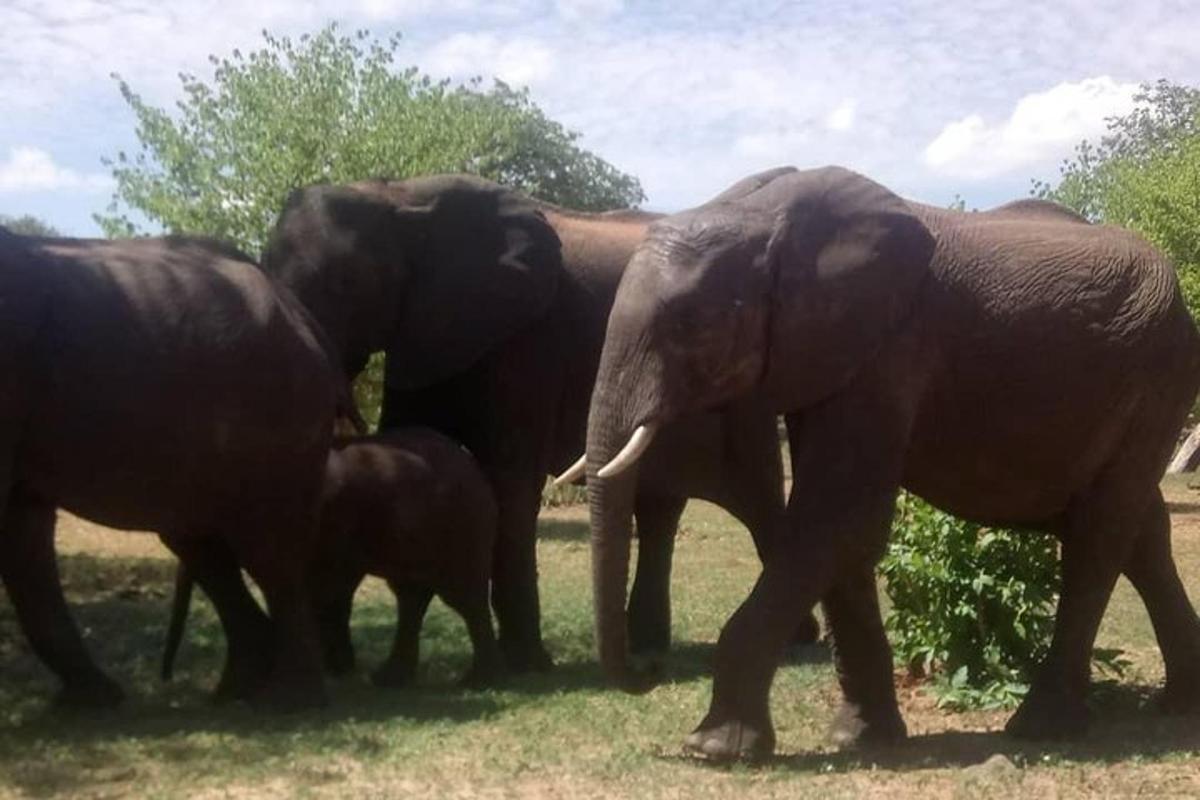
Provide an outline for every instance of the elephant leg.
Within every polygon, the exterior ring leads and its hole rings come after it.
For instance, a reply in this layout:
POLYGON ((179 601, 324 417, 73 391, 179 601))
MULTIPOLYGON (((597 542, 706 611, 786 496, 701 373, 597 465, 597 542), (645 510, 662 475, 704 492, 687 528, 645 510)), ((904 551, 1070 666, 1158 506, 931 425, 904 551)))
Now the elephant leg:
POLYGON ((667 651, 670 646, 671 628, 670 580, 673 551, 678 523, 686 503, 686 497, 650 496, 639 493, 635 501, 634 512, 637 526, 638 550, 636 571, 628 605, 628 631, 631 653, 638 654, 667 651))
POLYGON ((530 470, 516 477, 494 481, 498 506, 498 534, 494 552, 492 594, 492 603, 499 626, 499 644, 508 668, 513 672, 544 671, 552 668, 553 663, 541 640, 538 577, 536 562, 536 527, 544 479, 542 471, 530 470))
POLYGON ((271 666, 271 625, 267 617, 248 590, 238 561, 227 543, 216 535, 162 535, 162 540, 183 563, 187 571, 212 602, 226 638, 225 662, 214 695, 218 702, 248 698, 263 685, 271 666))
POLYGON ((348 577, 332 590, 330 594, 317 609, 317 622, 323 654, 323 662, 327 672, 336 676, 345 675, 353 670, 356 662, 355 652, 351 638, 350 627, 354 596, 363 576, 357 575, 348 577))
POLYGON ((439 592, 443 600, 462 617, 467 627, 473 650, 472 664, 460 681, 461 686, 472 688, 481 688, 494 685, 503 671, 503 661, 493 629, 486 582, 468 589, 446 589, 439 592))
POLYGON ((796 619, 804 617, 840 577, 856 574, 865 576, 843 584, 825 608, 836 617, 834 637, 841 633, 843 654, 838 663, 842 686, 853 692, 833 733, 842 743, 894 741, 904 736, 904 727, 895 710, 895 697, 884 688, 883 665, 887 665, 886 680, 890 683, 891 651, 882 633, 878 607, 864 587, 868 563, 873 566, 884 548, 895 488, 848 501, 841 514, 820 524, 815 520, 799 525, 794 537, 771 555, 749 596, 722 629, 715 656, 713 694, 707 716, 685 742, 685 748, 714 760, 763 757, 773 752, 775 741, 769 710, 769 689, 784 650, 796 632, 796 619))
MULTIPOLYGON (((795 478, 787 511, 787 525, 767 554, 763 570, 750 594, 722 629, 715 653, 713 695, 707 715, 685 742, 686 749, 714 760, 761 757, 773 752, 775 741, 769 710, 770 685, 786 644, 796 632, 796 625, 827 592, 849 578, 831 607, 839 616, 844 648, 864 654, 865 662, 856 668, 847 657, 846 681, 854 690, 875 697, 881 680, 878 663, 890 651, 872 627, 878 623, 878 608, 868 600, 862 584, 886 548, 909 427, 906 407, 870 390, 787 418, 795 478)), ((888 719, 885 699, 863 708, 871 737, 894 738, 899 731, 888 719)))
POLYGON ((57 701, 66 706, 82 708, 103 708, 115 706, 123 699, 123 692, 117 683, 103 673, 90 656, 68 609, 62 590, 54 545, 55 506, 15 489, 9 496, 0 533, 0 574, 6 587, 20 625, 35 652, 63 683, 57 701))
POLYGON ((1085 734, 1091 718, 1085 703, 1090 682, 1090 665, 1095 637, 1113 588, 1130 551, 1133 539, 1142 528, 1142 518, 1149 505, 1146 492, 1136 493, 1103 479, 1074 501, 1068 512, 1062 539, 1062 590, 1057 608, 1054 634, 1048 656, 1038 671, 1030 691, 1006 726, 1007 733, 1025 739, 1064 739, 1085 734))
POLYGON ((1194 713, 1200 710, 1200 683, 1196 679, 1200 672, 1200 622, 1180 579, 1171 553, 1170 518, 1160 492, 1156 494, 1146 514, 1141 533, 1133 546, 1123 571, 1139 593, 1148 611, 1165 664, 1166 686, 1160 700, 1161 709, 1171 713, 1194 713))
POLYGON ((410 685, 415 681, 419 659, 419 639, 425 615, 434 594, 433 590, 425 586, 403 585, 389 582, 395 598, 397 607, 397 623, 392 648, 387 658, 372 674, 371 679, 375 685, 388 688, 400 688, 410 685))
MULTIPOLYGON (((743 514, 735 514, 748 528, 760 559, 765 565, 768 552, 779 534, 780 528, 786 524, 782 512, 774 513, 763 513, 756 510, 743 514)), ((800 646, 815 644, 820 640, 821 628, 813 608, 809 608, 800 613, 800 617, 789 644, 800 646)))
POLYGON ((882 622, 874 573, 870 565, 865 565, 838 583, 823 599, 825 615, 832 632, 833 651, 839 682, 843 692, 843 702, 832 728, 831 737, 835 745, 885 744, 903 740, 907 732, 898 708, 893 678, 892 656, 882 622))
MULTIPOLYGON (((785 525, 783 490, 783 474, 776 417, 756 402, 748 404, 733 404, 725 411, 725 424, 731 428, 727 433, 730 462, 723 466, 722 488, 725 498, 719 503, 747 527, 760 560, 765 563, 767 555, 785 525)), ((802 613, 791 643, 795 645, 809 645, 819 641, 821 630, 813 609, 802 613)))
POLYGON ((240 562, 262 591, 271 621, 272 639, 271 671, 265 686, 251 698, 255 703, 280 711, 290 711, 324 705, 326 701, 319 646, 311 600, 305 580, 310 545, 315 537, 316 514, 300 513, 296 509, 307 509, 300 495, 285 507, 274 504, 246 517, 246 526, 230 533, 227 538, 240 562))

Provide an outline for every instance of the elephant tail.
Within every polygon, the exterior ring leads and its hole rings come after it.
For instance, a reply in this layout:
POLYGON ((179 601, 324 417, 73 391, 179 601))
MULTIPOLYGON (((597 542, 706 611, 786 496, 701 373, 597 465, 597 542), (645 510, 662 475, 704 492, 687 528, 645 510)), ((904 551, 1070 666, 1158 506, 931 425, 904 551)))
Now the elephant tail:
POLYGON ((170 681, 173 676, 174 661, 183 637, 186 621, 189 611, 194 581, 181 560, 177 567, 175 579, 175 588, 161 666, 161 677, 163 681, 170 681))

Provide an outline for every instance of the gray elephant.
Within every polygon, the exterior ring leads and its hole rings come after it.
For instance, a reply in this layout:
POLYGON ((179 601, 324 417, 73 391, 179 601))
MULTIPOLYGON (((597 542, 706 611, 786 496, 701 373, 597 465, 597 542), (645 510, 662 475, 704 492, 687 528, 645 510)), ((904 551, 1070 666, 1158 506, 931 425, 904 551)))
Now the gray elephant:
POLYGON ((106 241, 20 237, 0 230, 0 573, 24 633, 39 656, 62 680, 61 702, 78 706, 108 706, 120 701, 123 692, 91 659, 65 605, 54 550, 55 509, 61 507, 111 528, 156 530, 213 599, 229 646, 218 693, 292 706, 319 704, 323 697, 320 663, 302 574, 316 528, 316 504, 338 402, 348 403, 339 362, 304 309, 235 250, 215 242, 184 237, 106 241), (263 590, 271 619, 264 615, 241 579, 243 566, 263 590))
MULTIPOLYGON (((539 203, 485 180, 464 176, 439 176, 402 181, 312 187, 295 192, 288 200, 264 255, 264 267, 298 295, 331 335, 352 375, 363 367, 370 352, 386 351, 386 379, 381 428, 423 424, 441 431, 473 451, 494 488, 499 512, 492 603, 499 620, 501 649, 513 671, 548 667, 551 662, 541 643, 535 555, 536 520, 546 476, 566 467, 583 448, 588 407, 609 309, 626 263, 655 215, 638 212, 577 213, 539 203)), ((691 414, 665 429, 641 473, 635 507, 641 548, 631 601, 630 636, 634 651, 664 650, 670 639, 669 572, 676 526, 687 497, 701 497, 720 504, 748 526, 762 552, 784 509, 776 417, 752 397, 716 413, 691 414)), ((805 613, 803 626, 815 638, 815 622, 805 613)))
POLYGON ((892 660, 880 618, 873 568, 885 549, 897 491, 903 486, 940 508, 982 523, 1045 530, 1062 539, 1063 583, 1051 652, 1007 730, 1024 737, 1067 737, 1084 732, 1092 644, 1115 580, 1122 572, 1133 582, 1149 611, 1166 666, 1165 708, 1184 711, 1200 709, 1200 627, 1170 554, 1170 521, 1157 484, 1200 382, 1200 342, 1168 262, 1137 236, 1119 228, 1096 226, 1053 204, 1029 200, 981 213, 958 213, 906 202, 876 183, 842 168, 779 170, 740 183, 713 202, 654 223, 623 276, 611 314, 589 417, 587 448, 600 657, 606 673, 622 684, 637 684, 624 649, 624 584, 637 453, 674 419, 755 393, 786 415, 795 481, 787 507, 788 524, 748 598, 724 627, 718 642, 711 707, 686 746, 712 759, 762 755, 775 747, 767 693, 794 617, 822 597, 845 701, 833 732, 839 742, 897 740, 905 735, 892 681, 892 660))
MULTIPOLYGON (((417 671, 420 632, 427 607, 435 594, 464 618, 474 650, 473 663, 462 682, 473 687, 491 684, 500 673, 501 661, 493 630, 488 598, 495 533, 496 508, 489 484, 471 455, 458 444, 430 429, 411 428, 335 441, 328 460, 322 494, 320 529, 308 578, 328 670, 339 675, 354 667, 354 652, 350 637, 350 613, 355 592, 367 573, 386 579, 397 601, 398 620, 392 652, 372 676, 377 685, 393 687, 410 684, 417 671)), ((186 616, 191 583, 184 569, 179 573, 163 664, 163 678, 170 679, 186 616)))

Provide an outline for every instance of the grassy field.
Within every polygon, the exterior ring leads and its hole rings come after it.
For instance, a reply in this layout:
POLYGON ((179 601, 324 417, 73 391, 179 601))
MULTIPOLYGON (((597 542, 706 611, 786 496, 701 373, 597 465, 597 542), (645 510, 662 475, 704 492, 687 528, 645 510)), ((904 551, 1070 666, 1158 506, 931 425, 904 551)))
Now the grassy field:
MULTIPOLYGON (((243 706, 213 707, 207 697, 220 663, 223 642, 210 608, 198 603, 175 682, 164 686, 156 678, 173 565, 154 537, 109 532, 63 516, 58 542, 68 598, 98 660, 129 689, 131 699, 121 710, 95 718, 66 715, 47 706, 55 685, 21 638, 6 599, 0 597, 0 797, 394 797, 737 797, 1200 796, 1200 719, 1166 719, 1143 707, 1161 678, 1161 666, 1147 618, 1128 583, 1120 584, 1101 633, 1101 645, 1125 648, 1135 667, 1118 685, 1103 685, 1094 693, 1098 723, 1086 742, 1056 746, 1019 745, 1000 733, 1005 714, 942 712, 916 687, 903 686, 900 697, 912 739, 902 747, 874 753, 838 753, 825 746, 824 733, 838 697, 828 655, 820 646, 793 653, 774 684, 772 705, 779 736, 778 757, 762 766, 715 768, 681 757, 678 743, 706 709, 710 686, 708 665, 719 627, 747 591, 758 569, 747 534, 714 507, 693 502, 685 516, 674 579, 676 644, 670 662, 671 682, 635 698, 604 689, 593 659, 586 515, 582 508, 553 509, 543 518, 539 548, 545 633, 560 666, 551 674, 511 679, 502 691, 460 691, 453 683, 470 658, 461 622, 436 602, 428 620, 420 687, 398 692, 375 691, 360 674, 331 685, 333 702, 321 712, 278 718, 264 717, 243 706)), ((1166 486, 1172 503, 1176 552, 1193 598, 1200 598, 1200 495, 1176 481, 1166 486)), ((362 588, 354 619, 361 664, 381 660, 389 640, 392 609, 385 587, 372 581, 362 588)))

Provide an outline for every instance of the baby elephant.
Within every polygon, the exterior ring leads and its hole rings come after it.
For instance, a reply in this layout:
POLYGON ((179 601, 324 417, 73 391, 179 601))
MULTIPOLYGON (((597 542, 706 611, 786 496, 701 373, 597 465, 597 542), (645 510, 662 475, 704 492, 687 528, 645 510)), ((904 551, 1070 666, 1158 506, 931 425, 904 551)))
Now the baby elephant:
MULTIPOLYGON (((420 630, 428 605, 435 594, 464 618, 474 649, 473 663, 461 683, 472 686, 487 685, 497 677, 501 662, 490 616, 489 591, 497 511, 490 485, 471 455, 454 441, 426 428, 407 428, 370 436, 336 440, 328 459, 323 492, 320 535, 309 577, 327 668, 337 675, 354 667, 354 653, 348 630, 354 593, 367 573, 387 580, 397 600, 398 622, 391 655, 371 676, 376 685, 392 687, 411 684, 417 669, 420 630)), ((181 571, 164 660, 163 676, 169 678, 187 607, 188 579, 181 571)))

